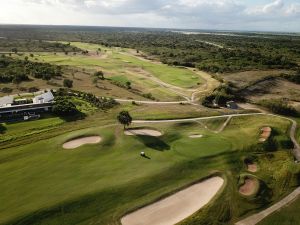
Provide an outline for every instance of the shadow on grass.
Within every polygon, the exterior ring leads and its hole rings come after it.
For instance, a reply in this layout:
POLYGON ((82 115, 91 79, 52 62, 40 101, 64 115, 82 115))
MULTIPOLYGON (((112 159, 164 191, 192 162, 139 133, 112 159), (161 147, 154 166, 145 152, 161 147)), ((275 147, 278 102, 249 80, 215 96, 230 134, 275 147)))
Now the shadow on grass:
POLYGON ((77 113, 72 115, 66 116, 60 116, 60 118, 66 122, 73 122, 78 120, 82 120, 86 118, 86 114, 85 114, 81 112, 77 112, 77 113))
POLYGON ((4 134, 6 132, 7 128, 2 124, 0 124, 0 134, 4 134))
POLYGON ((147 147, 158 151, 163 151, 170 150, 170 146, 165 142, 159 138, 157 137, 149 136, 137 135, 136 138, 137 139, 147 147))

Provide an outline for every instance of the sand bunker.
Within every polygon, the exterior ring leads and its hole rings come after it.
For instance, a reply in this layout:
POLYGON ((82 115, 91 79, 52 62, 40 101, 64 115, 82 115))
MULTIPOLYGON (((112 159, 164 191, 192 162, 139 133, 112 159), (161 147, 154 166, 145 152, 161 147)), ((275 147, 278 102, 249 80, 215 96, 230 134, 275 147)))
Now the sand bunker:
POLYGON ((130 129, 128 130, 124 131, 125 135, 134 136, 138 135, 143 136, 150 136, 157 137, 162 136, 162 133, 158 131, 149 129, 130 129))
POLYGON ((247 169, 248 171, 253 173, 257 172, 258 169, 256 164, 252 163, 254 164, 249 164, 251 163, 247 164, 247 169))
POLYGON ((250 159, 246 158, 244 161, 245 165, 246 163, 247 169, 248 171, 253 173, 257 172, 258 168, 257 164, 255 163, 250 159))
POLYGON ((239 188, 239 192, 243 195, 248 196, 250 196, 256 193, 258 186, 259 185, 257 179, 251 178, 246 178, 245 181, 244 185, 243 185, 239 188))
POLYGON ((189 136, 191 138, 202 138, 204 136, 200 134, 194 134, 189 136))
POLYGON ((63 148, 66 149, 74 149, 86 144, 94 144, 98 143, 102 140, 100 136, 91 136, 89 137, 84 137, 72 140, 67 142, 63 144, 63 148))
POLYGON ((197 211, 208 203, 217 193, 221 188, 224 182, 224 180, 220 177, 213 177, 176 193, 164 199, 143 208, 125 216, 121 220, 122 225, 174 225, 188 217, 197 211))
POLYGON ((270 127, 263 127, 261 130, 261 134, 259 140, 260 142, 264 142, 270 137, 272 130, 270 127))

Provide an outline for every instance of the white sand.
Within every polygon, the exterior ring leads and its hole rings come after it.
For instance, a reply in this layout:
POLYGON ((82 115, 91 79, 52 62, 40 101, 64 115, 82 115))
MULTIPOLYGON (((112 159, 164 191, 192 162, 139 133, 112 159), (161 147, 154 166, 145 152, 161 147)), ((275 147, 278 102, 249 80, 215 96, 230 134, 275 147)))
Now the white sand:
POLYGON ((193 138, 202 138, 204 136, 200 134, 194 134, 196 135, 191 135, 188 137, 193 138))
POLYGON ((258 181, 256 179, 248 178, 246 179, 245 180, 245 184, 240 187, 239 191, 242 195, 249 196, 255 194, 255 193, 257 190, 258 185, 258 181))
POLYGON ((74 149, 86 144, 94 144, 98 143, 102 140, 100 136, 91 136, 89 137, 85 137, 72 140, 67 142, 63 144, 63 148, 66 149, 74 149))
POLYGON ((157 137, 162 136, 162 133, 158 131, 149 129, 130 129, 128 130, 124 131, 125 135, 134 136, 138 135, 145 136, 152 136, 157 137))
POLYGON ((164 199, 145 207, 122 218, 121 221, 122 225, 173 225, 181 221, 190 216, 208 203, 217 193, 221 188, 224 182, 224 180, 220 177, 213 177, 176 193, 164 199))

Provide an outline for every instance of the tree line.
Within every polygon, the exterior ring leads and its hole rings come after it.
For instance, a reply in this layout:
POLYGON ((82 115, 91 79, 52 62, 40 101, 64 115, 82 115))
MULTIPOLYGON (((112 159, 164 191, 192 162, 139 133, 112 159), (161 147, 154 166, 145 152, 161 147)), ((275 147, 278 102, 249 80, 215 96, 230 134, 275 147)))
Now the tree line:
POLYGON ((8 82, 18 83, 29 80, 31 76, 32 77, 39 79, 49 80, 56 76, 61 76, 63 72, 61 66, 58 66, 47 63, 32 62, 27 59, 24 60, 16 59, 2 55, 0 58, 0 82, 3 83, 10 83, 8 82))

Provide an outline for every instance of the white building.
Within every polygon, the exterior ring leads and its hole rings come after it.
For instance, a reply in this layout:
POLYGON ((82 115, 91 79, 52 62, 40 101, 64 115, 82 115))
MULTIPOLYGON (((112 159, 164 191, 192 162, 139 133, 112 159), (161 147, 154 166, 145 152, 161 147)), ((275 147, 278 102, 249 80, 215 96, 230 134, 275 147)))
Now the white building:
POLYGON ((33 98, 33 103, 35 104, 50 103, 54 101, 54 97, 51 91, 49 91, 45 93, 37 96, 33 98))

